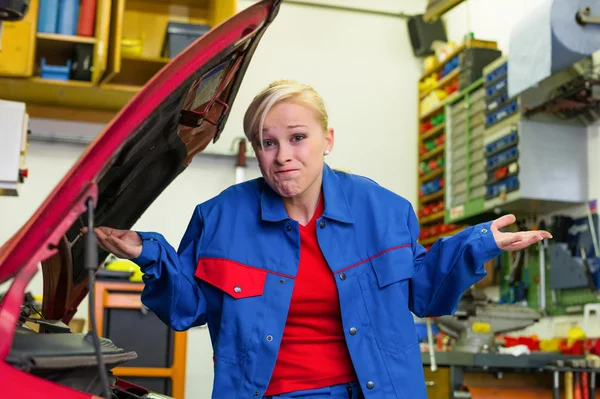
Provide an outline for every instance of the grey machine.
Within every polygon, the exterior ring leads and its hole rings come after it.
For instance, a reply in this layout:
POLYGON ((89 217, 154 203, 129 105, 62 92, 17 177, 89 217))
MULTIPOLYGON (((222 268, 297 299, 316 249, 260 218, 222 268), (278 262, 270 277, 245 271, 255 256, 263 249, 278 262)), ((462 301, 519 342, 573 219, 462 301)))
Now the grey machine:
POLYGON ((450 316, 444 316, 433 319, 438 329, 456 339, 452 352, 484 353, 497 351, 496 345, 494 341, 495 334, 517 331, 534 324, 542 318, 542 313, 519 304, 498 304, 490 302, 486 295, 471 288, 464 293, 454 314, 450 316), (487 323, 490 327, 488 332, 474 332, 474 323, 487 323))

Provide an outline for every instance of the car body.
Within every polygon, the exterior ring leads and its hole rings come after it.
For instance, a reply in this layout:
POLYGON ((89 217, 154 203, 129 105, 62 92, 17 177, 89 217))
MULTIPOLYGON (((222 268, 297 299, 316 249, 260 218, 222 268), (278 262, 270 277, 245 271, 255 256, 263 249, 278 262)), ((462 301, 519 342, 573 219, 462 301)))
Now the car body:
MULTIPOLYGON (((102 395, 104 387, 92 381, 98 377, 98 351, 103 351, 102 359, 108 370, 135 357, 135 353, 115 346, 108 340, 102 338, 102 346, 95 347, 89 336, 69 332, 67 325, 88 293, 94 270, 109 255, 101 249, 90 247, 90 241, 79 233, 82 227, 89 225, 84 214, 93 215, 94 224, 129 230, 160 193, 189 165, 194 156, 219 138, 251 58, 262 36, 278 12, 281 0, 263 0, 252 5, 210 31, 181 53, 147 83, 139 93, 127 104, 90 145, 24 226, 0 248, 0 283, 13 279, 0 304, 0 375, 3 397, 86 398, 94 398, 102 395), (24 294, 41 261, 44 281, 42 315, 43 333, 34 332, 23 325, 29 317, 27 307, 23 305, 24 294)), ((109 373, 110 389, 116 397, 130 399, 156 397, 143 388, 119 380, 109 373)))

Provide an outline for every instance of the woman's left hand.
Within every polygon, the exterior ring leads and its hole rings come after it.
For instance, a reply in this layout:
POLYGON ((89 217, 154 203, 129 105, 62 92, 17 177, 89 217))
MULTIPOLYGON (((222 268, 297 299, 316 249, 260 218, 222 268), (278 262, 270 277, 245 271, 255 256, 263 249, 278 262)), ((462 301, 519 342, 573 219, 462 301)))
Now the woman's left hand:
POLYGON ((491 225, 491 230, 497 245, 501 249, 505 251, 516 251, 521 250, 544 239, 549 239, 553 237, 549 232, 541 230, 531 231, 507 232, 501 232, 500 229, 513 223, 517 220, 514 215, 511 214, 505 215, 493 221, 491 225))

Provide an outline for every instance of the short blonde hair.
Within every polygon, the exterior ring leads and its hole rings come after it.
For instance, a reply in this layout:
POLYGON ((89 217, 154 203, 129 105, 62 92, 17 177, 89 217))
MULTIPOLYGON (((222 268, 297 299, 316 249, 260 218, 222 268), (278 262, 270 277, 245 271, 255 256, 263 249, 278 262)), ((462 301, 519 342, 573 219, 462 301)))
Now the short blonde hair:
POLYGON ((244 132, 246 136, 251 143, 255 141, 257 134, 262 147, 262 134, 265 117, 273 106, 281 101, 287 100, 291 100, 311 108, 314 112, 317 120, 325 132, 328 127, 328 115, 322 98, 312 87, 292 80, 278 80, 273 82, 254 97, 245 114, 243 124, 244 132))

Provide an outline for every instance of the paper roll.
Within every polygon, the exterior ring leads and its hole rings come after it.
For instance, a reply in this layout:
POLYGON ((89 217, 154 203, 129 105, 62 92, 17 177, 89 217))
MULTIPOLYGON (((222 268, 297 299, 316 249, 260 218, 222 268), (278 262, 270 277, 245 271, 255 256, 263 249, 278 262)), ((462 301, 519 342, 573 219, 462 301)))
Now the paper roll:
POLYGON ((585 57, 590 55, 600 49, 600 25, 594 24, 583 26, 576 21, 577 12, 583 8, 589 7, 593 16, 600 16, 600 0, 539 0, 538 6, 531 12, 526 14, 515 26, 511 32, 509 44, 508 65, 508 88, 509 96, 514 96, 531 87, 548 77, 571 66, 585 57))

